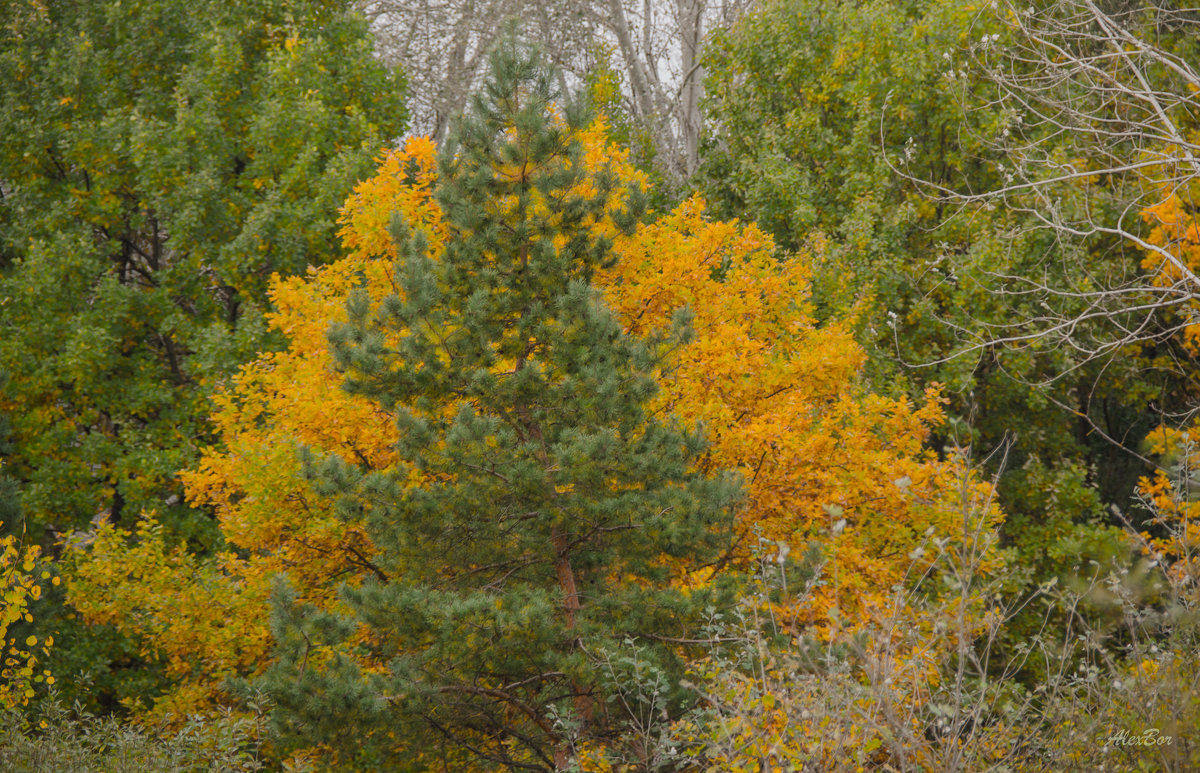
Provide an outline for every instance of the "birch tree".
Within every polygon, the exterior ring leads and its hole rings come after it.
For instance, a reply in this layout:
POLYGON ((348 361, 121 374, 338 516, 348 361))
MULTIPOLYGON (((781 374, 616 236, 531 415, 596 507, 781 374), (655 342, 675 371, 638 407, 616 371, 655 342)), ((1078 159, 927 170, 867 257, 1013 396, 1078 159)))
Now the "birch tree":
POLYGON ((560 71, 560 87, 577 84, 598 68, 611 67, 620 77, 622 107, 651 145, 657 169, 668 184, 677 189, 697 169, 702 132, 703 48, 711 31, 731 24, 750 3, 746 0, 493 0, 364 0, 362 8, 375 26, 382 57, 403 67, 410 80, 414 131, 428 134, 440 142, 445 138, 447 122, 463 110, 472 87, 477 86, 488 51, 506 26, 516 26, 522 35, 542 48, 560 71))

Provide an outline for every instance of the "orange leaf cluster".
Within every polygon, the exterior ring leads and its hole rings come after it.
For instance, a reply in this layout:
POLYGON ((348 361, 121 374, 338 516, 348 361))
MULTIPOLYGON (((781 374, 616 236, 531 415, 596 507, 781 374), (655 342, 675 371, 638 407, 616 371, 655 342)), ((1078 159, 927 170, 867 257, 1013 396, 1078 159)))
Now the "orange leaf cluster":
MULTIPOLYGON (((1145 249, 1141 267, 1152 273, 1152 282, 1159 287, 1170 287, 1181 282, 1188 284, 1186 275, 1196 276, 1200 271, 1200 226, 1191 207, 1184 203, 1178 191, 1169 191, 1158 204, 1142 210, 1142 219, 1152 227, 1144 239, 1153 249, 1145 249)), ((1197 315, 1197 308, 1190 306, 1182 312, 1190 316, 1182 331, 1184 347, 1193 355, 1200 353, 1200 324, 1192 321, 1197 315)))
POLYGON ((1200 463, 1200 452, 1189 433, 1163 426, 1150 433, 1147 438, 1147 451, 1160 457, 1163 464, 1175 467, 1177 473, 1173 476, 1161 468, 1151 476, 1144 476, 1139 480, 1138 492, 1150 506, 1161 532, 1160 537, 1143 533, 1143 550, 1156 560, 1169 566, 1168 576, 1182 587, 1190 585, 1194 589, 1200 582, 1200 503, 1190 494, 1194 471, 1200 463))

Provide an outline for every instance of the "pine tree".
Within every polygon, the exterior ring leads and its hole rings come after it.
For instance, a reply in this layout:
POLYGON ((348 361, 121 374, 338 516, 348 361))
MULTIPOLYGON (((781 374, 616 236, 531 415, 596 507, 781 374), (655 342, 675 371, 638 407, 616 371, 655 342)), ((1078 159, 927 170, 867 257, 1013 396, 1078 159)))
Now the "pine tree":
POLYGON ((681 588, 686 571, 714 563, 729 545, 733 509, 742 492, 734 476, 706 477, 694 471, 703 438, 648 410, 665 353, 686 336, 686 318, 652 340, 627 335, 590 283, 597 270, 613 261, 607 228, 633 229, 640 214, 638 191, 605 172, 588 174, 576 134, 590 119, 582 102, 561 103, 551 73, 536 55, 510 43, 493 54, 491 75, 443 154, 437 194, 448 228, 441 254, 431 254, 429 236, 397 222, 396 294, 375 305, 363 292, 351 296, 349 322, 330 331, 331 347, 350 391, 368 397, 397 418, 401 467, 374 471, 336 457, 312 460, 311 473, 348 521, 364 524, 376 549, 365 580, 342 591, 347 613, 338 617, 302 604, 282 585, 273 608, 278 660, 260 683, 274 701, 276 727, 292 745, 324 744, 337 751, 341 765, 431 770, 435 759, 460 769, 562 770, 582 744, 614 745, 631 728, 677 716, 689 702, 678 682, 685 650, 716 590, 681 588))

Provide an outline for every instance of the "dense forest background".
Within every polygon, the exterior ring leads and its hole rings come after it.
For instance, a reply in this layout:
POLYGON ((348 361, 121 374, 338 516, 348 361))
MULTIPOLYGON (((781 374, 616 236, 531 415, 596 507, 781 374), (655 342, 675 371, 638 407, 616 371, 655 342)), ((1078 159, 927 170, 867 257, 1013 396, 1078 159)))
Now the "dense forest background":
POLYGON ((1169 2, 1086 0, 973 6, 936 0, 595 0, 192 0, 4 0, 0 5, 0 686, 0 767, 13 770, 810 771, 1200 770, 1200 508, 1192 431, 1200 386, 1200 14, 1169 2))

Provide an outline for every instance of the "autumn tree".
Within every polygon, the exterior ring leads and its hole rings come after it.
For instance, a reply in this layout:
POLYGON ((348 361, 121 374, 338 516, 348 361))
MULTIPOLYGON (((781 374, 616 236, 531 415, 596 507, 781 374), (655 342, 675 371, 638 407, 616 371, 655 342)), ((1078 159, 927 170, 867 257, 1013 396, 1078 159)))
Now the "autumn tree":
MULTIPOLYGON (((995 143, 1009 125, 996 112, 981 108, 964 115, 963 104, 988 100, 987 74, 972 64, 977 53, 997 57, 1012 44, 1013 31, 989 9, 938 0, 870 5, 776 0, 758 6, 715 42, 708 62, 711 133, 702 176, 714 212, 754 220, 783 247, 811 254, 814 316, 823 323, 836 318, 848 324, 866 351, 865 374, 873 391, 918 398, 931 383, 943 383, 947 423, 929 439, 943 449, 969 445, 975 458, 1004 469, 999 481, 1006 537, 1016 548, 1030 588, 1051 575, 1070 573, 1082 553, 1103 562, 1122 550, 1110 505, 1127 510, 1143 461, 1129 452, 1156 422, 1151 409, 1159 387, 1174 390, 1132 357, 1093 363, 1073 348, 1039 344, 1005 347, 974 346, 988 326, 1015 326, 1046 315, 1040 296, 1003 277, 1061 275, 1082 282, 1099 271, 1113 277, 1122 269, 1112 244, 1072 244, 1047 230, 1034 228, 1026 213, 1003 207, 934 198, 916 177, 962 191, 1003 185, 1007 161, 995 143)), ((1085 302, 1064 298, 1062 309, 1085 310, 1085 302)))
POLYGON ((376 176, 359 185, 342 212, 345 258, 297 277, 277 277, 272 286, 269 325, 289 342, 286 351, 265 352, 244 367, 217 396, 212 418, 220 439, 194 468, 181 474, 190 503, 215 511, 228 550, 206 559, 167 539, 150 513, 135 531, 100 523, 92 543, 68 554, 74 563, 71 601, 91 623, 115 625, 140 640, 144 656, 162 658, 173 687, 140 711, 164 720, 204 711, 231 700, 224 688, 228 678, 257 675, 270 660, 271 634, 266 622, 272 576, 285 572, 307 602, 327 607, 336 603, 336 585, 359 578, 375 551, 360 525, 336 518, 331 498, 320 494, 304 474, 300 450, 361 460, 380 470, 397 463, 395 422, 369 400, 347 393, 333 365, 326 336, 330 323, 346 320, 346 294, 364 284, 378 299, 393 291, 395 248, 388 229, 396 214, 434 234, 442 234, 440 209, 432 197, 437 165, 432 142, 418 137, 383 158, 376 176))
POLYGON ((0 8, 0 285, 0 366, 13 376, 0 401, 13 426, 7 472, 21 483, 30 536, 77 527, 99 515, 117 521, 152 505, 177 532, 210 544, 212 523, 184 505, 174 473, 190 464, 208 433, 204 420, 209 390, 246 359, 269 345, 260 310, 272 272, 292 273, 334 256, 336 208, 384 142, 403 131, 402 79, 373 60, 365 23, 348 12, 344 3, 323 0, 183 3, 172 0, 72 3, 19 1, 0 8))
MULTIPOLYGON (((735 522, 736 543, 726 566, 741 567, 762 548, 801 555, 807 542, 821 543, 832 567, 805 607, 783 611, 798 623, 832 629, 831 610, 850 629, 869 621, 889 605, 887 589, 906 580, 912 553, 933 535, 957 545, 962 537, 958 473, 921 447, 943 417, 936 397, 912 404, 867 393, 860 377, 866 354, 843 324, 817 325, 809 282, 809 254, 780 263, 771 237, 752 224, 714 220, 697 197, 625 236, 607 216, 595 224, 597 234, 613 236, 615 264, 598 273, 599 283, 626 330, 641 336, 669 327, 677 309, 692 308, 692 338, 672 352, 653 409, 705 424, 711 446, 698 463, 700 470, 739 469, 747 482, 747 499, 735 522)), ((376 305, 393 292, 394 243, 389 228, 395 216, 428 235, 432 255, 440 255, 449 231, 434 193, 439 175, 433 143, 417 137, 383 159, 375 176, 360 185, 342 210, 344 259, 299 277, 281 278, 273 283, 268 321, 289 342, 286 351, 265 353, 244 368, 219 397, 213 419, 221 438, 183 478, 190 502, 214 509, 230 550, 208 561, 171 544, 150 520, 140 526, 133 544, 126 530, 103 524, 86 553, 79 553, 71 599, 90 620, 118 625, 164 659, 175 685, 152 708, 157 717, 183 716, 229 700, 221 685, 227 677, 255 675, 271 658, 264 611, 273 574, 286 571, 302 601, 327 610, 338 606, 336 586, 366 577, 377 550, 361 522, 337 518, 332 495, 304 473, 304 449, 317 458, 335 455, 380 470, 398 464, 396 423, 376 402, 343 390, 325 336, 330 321, 347 321, 346 297, 353 288, 365 289, 376 305)), ((607 169, 629 184, 643 185, 627 155, 606 141, 603 121, 577 133, 589 169, 607 169)), ((979 526, 985 531, 995 526, 999 514, 990 511, 979 526)), ((708 574, 700 571, 685 583, 703 583, 708 574)))

